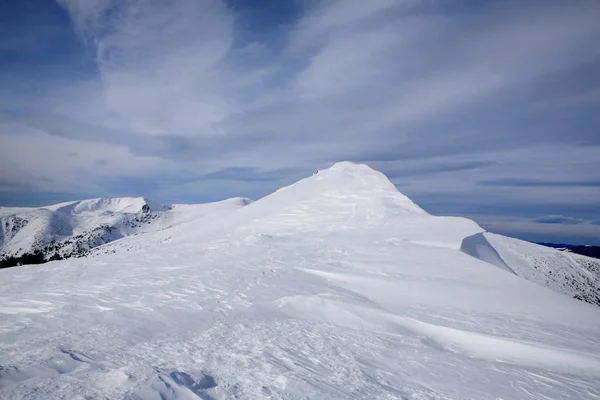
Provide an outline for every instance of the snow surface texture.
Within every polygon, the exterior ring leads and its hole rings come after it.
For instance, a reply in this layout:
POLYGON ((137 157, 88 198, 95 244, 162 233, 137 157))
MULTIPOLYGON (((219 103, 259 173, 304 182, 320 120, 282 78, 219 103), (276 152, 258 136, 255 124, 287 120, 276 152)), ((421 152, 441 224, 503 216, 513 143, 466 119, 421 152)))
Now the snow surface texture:
MULTIPOLYGON (((591 399, 600 397, 600 309, 520 278, 517 274, 460 251, 464 239, 484 231, 466 219, 430 216, 400 193, 383 175, 359 164, 341 163, 244 207, 235 208, 150 233, 126 237, 95 249, 88 257, 0 270, 0 397, 7 399, 230 399, 591 399)), ((496 249, 496 261, 503 253, 496 249)))

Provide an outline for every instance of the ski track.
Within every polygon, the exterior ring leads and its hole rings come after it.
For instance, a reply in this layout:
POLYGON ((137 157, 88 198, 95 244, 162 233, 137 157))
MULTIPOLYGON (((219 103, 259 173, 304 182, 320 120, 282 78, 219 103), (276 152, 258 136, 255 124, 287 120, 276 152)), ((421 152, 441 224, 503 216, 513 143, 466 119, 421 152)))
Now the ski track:
MULTIPOLYGON (((600 399, 600 313, 597 308, 562 296, 458 251, 461 238, 423 240, 427 232, 408 233, 408 227, 421 226, 424 216, 407 217, 404 227, 382 221, 388 214, 370 211, 358 196, 348 203, 342 193, 327 193, 327 203, 316 202, 319 214, 308 200, 266 215, 221 223, 226 228, 208 228, 201 232, 176 235, 166 230, 147 239, 129 238, 110 245, 118 252, 0 271, 0 399, 230 399, 600 399), (329 212, 343 205, 351 217, 332 218, 329 212), (322 218, 329 222, 320 229, 318 223, 322 218)), ((292 186, 275 195, 294 194, 292 186)), ((444 225, 436 219, 431 229, 444 225)), ((370 186, 373 180, 360 178, 370 186)))

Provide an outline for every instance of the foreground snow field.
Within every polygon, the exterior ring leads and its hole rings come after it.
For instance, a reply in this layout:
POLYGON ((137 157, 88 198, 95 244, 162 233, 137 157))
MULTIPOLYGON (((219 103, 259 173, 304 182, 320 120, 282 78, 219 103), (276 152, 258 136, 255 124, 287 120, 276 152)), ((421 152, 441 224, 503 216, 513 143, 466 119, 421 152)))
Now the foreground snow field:
POLYGON ((600 399, 600 309, 517 276, 513 268, 499 268, 495 254, 466 254, 464 239, 484 232, 478 225, 468 219, 430 216, 404 196, 381 174, 365 166, 342 162, 249 205, 179 223, 163 230, 127 237, 97 248, 89 257, 0 270, 0 397, 7 399, 306 399, 600 399))

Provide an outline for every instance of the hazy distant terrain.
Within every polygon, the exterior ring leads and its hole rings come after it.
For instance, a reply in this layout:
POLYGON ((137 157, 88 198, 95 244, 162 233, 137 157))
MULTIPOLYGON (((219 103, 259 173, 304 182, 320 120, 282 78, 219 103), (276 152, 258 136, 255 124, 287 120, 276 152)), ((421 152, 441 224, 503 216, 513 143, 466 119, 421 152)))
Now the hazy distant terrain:
POLYGON ((600 259, 600 246, 584 245, 577 245, 557 243, 537 243, 544 246, 545 246, 569 251, 575 253, 598 259, 600 259))

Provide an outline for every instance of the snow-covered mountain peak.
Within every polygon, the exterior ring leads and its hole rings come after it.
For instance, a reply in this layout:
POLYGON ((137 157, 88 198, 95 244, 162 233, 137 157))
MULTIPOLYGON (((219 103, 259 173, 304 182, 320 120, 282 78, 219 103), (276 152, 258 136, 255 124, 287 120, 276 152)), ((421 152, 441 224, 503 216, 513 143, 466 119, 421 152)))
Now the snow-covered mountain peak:
POLYGON ((368 189, 376 192, 381 191, 388 191, 397 192, 395 185, 382 173, 366 165, 345 161, 333 164, 330 168, 319 170, 313 175, 316 180, 327 180, 332 183, 337 182, 337 184, 349 184, 353 185, 355 189, 368 189))
POLYGON ((260 204, 271 210, 279 208, 283 205, 295 208, 299 207, 308 212, 312 209, 317 212, 325 211, 331 216, 344 216, 349 212, 353 218, 361 216, 371 220, 385 218, 395 215, 429 215, 406 196, 399 192, 393 183, 382 173, 373 169, 366 165, 349 162, 340 162, 327 169, 319 170, 309 177, 281 189, 257 202, 254 206, 258 208, 260 204))
POLYGON ((361 171, 364 173, 377 173, 380 172, 372 168, 365 164, 357 163, 349 161, 341 161, 335 163, 330 167, 324 170, 333 170, 356 171, 361 171))
POLYGON ((122 197, 120 198, 100 198, 67 202, 49 206, 43 207, 48 210, 58 212, 71 214, 94 213, 134 213, 156 211, 165 211, 170 208, 143 197, 122 197))
POLYGON ((258 200, 238 210, 207 229, 190 231, 184 235, 200 240, 233 230, 237 231, 240 237, 254 237, 257 232, 263 235, 284 235, 300 233, 310 235, 368 229, 383 240, 417 243, 430 246, 438 246, 458 249, 464 237, 483 231, 475 222, 464 218, 450 217, 437 217, 430 215, 397 190, 395 186, 381 173, 365 165, 344 162, 335 164, 331 168, 320 170, 314 174, 258 200))
POLYGON ((198 219, 230 212, 249 204, 251 200, 243 198, 235 198, 214 203, 186 205, 163 205, 143 197, 123 197, 119 198, 100 198, 67 202, 38 208, 29 207, 21 208, 0 208, 0 260, 14 265, 29 254, 39 254, 45 260, 51 259, 77 257, 87 254, 91 249, 128 236, 159 231, 181 224, 198 223, 198 219))

